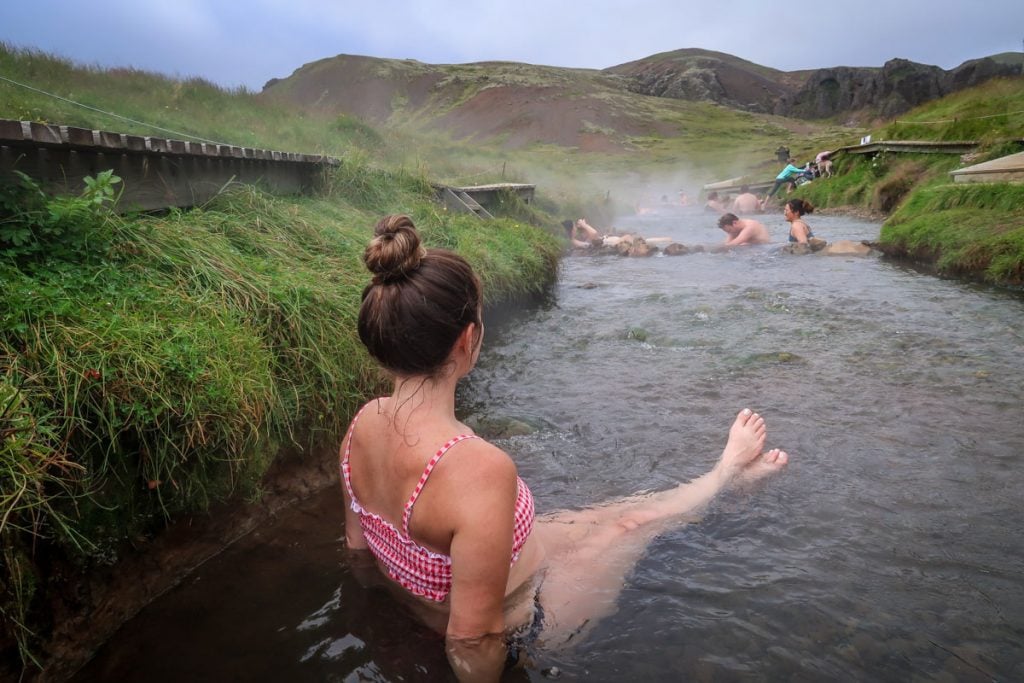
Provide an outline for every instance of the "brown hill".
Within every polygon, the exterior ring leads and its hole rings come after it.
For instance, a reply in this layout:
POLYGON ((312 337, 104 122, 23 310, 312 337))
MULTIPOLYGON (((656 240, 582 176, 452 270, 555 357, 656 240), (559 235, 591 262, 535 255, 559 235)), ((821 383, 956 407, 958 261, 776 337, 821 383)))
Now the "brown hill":
POLYGON ((803 79, 799 76, 761 66, 727 54, 699 49, 684 49, 655 55, 605 69, 606 73, 621 75, 627 79, 627 85, 632 91, 653 96, 700 101, 712 101, 734 108, 763 113, 773 113, 779 100, 796 92, 803 79))
POLYGON ((839 67, 809 71, 782 72, 722 53, 688 48, 660 54, 601 70, 564 68, 505 62, 488 62, 454 65, 432 65, 414 61, 341 55, 302 66, 289 77, 268 82, 260 96, 288 101, 318 113, 354 116, 379 126, 412 128, 430 133, 441 132, 457 140, 483 140, 513 149, 544 143, 590 151, 621 151, 633 148, 637 140, 686 134, 694 119, 711 114, 737 129, 751 126, 741 117, 756 113, 804 119, 889 117, 937 98, 995 77, 1022 74, 1024 62, 1013 53, 972 60, 950 71, 895 58, 881 67, 839 67), (710 102, 720 106, 712 110, 693 108, 710 102))
POLYGON ((290 101, 317 113, 353 115, 373 124, 444 132, 457 140, 488 140, 512 149, 537 144, 551 144, 591 151, 615 151, 630 148, 632 138, 647 136, 665 137, 680 134, 678 118, 692 112, 692 103, 639 96, 629 90, 623 77, 586 69, 572 69, 503 62, 490 62, 456 65, 429 65, 413 60, 397 60, 342 55, 303 66, 286 79, 268 81, 260 96, 290 101))

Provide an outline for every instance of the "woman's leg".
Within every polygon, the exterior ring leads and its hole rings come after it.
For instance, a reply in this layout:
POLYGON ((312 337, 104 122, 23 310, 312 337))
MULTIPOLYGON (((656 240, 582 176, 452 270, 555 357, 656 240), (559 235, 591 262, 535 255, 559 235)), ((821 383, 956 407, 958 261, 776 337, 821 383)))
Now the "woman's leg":
POLYGON ((725 487, 739 483, 750 483, 780 470, 789 457, 777 449, 762 454, 765 438, 764 420, 747 409, 738 415, 730 431, 728 442, 718 463, 710 472, 694 480, 662 492, 637 495, 578 511, 561 511, 538 519, 534 532, 539 535, 548 555, 548 563, 540 595, 545 617, 542 639, 548 647, 569 644, 602 617, 612 612, 626 576, 655 537, 670 527, 697 519, 694 515, 725 487))

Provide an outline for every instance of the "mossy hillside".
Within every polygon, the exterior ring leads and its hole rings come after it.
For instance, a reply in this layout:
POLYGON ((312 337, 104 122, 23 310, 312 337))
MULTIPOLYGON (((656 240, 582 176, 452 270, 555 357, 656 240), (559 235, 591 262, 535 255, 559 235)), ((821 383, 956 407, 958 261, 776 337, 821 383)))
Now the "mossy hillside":
POLYGON ((1024 186, 1011 183, 952 184, 951 171, 1024 150, 1024 78, 994 80, 925 105, 872 132, 875 139, 976 140, 981 143, 976 152, 962 159, 960 155, 880 153, 876 155, 839 155, 834 162, 835 176, 802 186, 795 193, 820 207, 864 207, 890 216, 882 228, 878 245, 888 254, 928 264, 942 274, 975 278, 1002 285, 1021 285, 1024 266, 1024 208, 1024 186))
POLYGON ((1004 140, 1024 138, 1024 77, 992 79, 976 87, 961 91, 913 109, 875 132, 875 139, 904 140, 976 141, 986 144, 993 144, 1004 140))
MULTIPOLYGON (((483 224, 474 216, 451 216, 435 204, 424 177, 400 171, 380 171, 348 157, 328 180, 322 197, 277 198, 248 187, 233 188, 199 210, 129 218, 97 210, 93 218, 99 238, 73 254, 5 246, 0 269, 5 295, 0 301, 0 484, 0 532, 5 550, 0 590, 5 639, 18 640, 25 658, 46 635, 50 561, 55 557, 83 568, 115 562, 124 542, 154 533, 169 518, 233 496, 258 496, 261 476, 281 453, 304 459, 334 449, 355 406, 384 385, 358 341, 354 328, 362 288, 368 278, 360 259, 377 217, 387 212, 411 213, 429 246, 449 247, 465 255, 482 276, 488 308, 539 293, 554 281, 561 244, 554 236, 521 220, 503 218, 483 224)), ((27 223, 38 214, 16 216, 27 223)))
POLYGON ((977 277, 993 283, 1015 285, 1024 284, 1024 185, 1004 183, 986 184, 951 184, 923 188, 915 192, 889 219, 882 228, 879 243, 887 253, 921 261, 934 266, 938 272, 947 275, 977 277))
POLYGON ((880 153, 874 156, 862 155, 839 155, 834 162, 834 175, 830 178, 822 178, 799 187, 794 195, 810 200, 817 207, 857 207, 884 213, 892 212, 906 196, 916 188, 948 183, 950 179, 949 173, 962 165, 958 155, 936 154, 914 154, 880 153))
POLYGON ((991 80, 979 86, 958 92, 918 107, 892 121, 868 130, 875 140, 975 141, 981 144, 975 153, 964 159, 955 154, 920 154, 882 153, 872 156, 839 154, 834 161, 835 177, 800 187, 798 195, 809 199, 818 206, 856 206, 890 213, 913 189, 944 184, 949 181, 949 172, 968 164, 978 163, 1024 150, 1024 77, 991 80))

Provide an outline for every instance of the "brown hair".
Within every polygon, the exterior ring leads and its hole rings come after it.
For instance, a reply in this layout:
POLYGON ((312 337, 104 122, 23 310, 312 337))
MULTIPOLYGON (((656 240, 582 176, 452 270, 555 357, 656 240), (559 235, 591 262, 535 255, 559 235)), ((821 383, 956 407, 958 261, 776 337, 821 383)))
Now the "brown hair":
POLYGON ((458 337, 471 322, 479 327, 482 296, 481 284, 471 267, 462 257, 444 249, 424 249, 412 220, 406 215, 388 215, 375 225, 375 236, 364 251, 363 260, 374 279, 363 290, 358 320, 358 333, 367 350, 386 369, 400 376, 424 375, 432 377, 440 374, 458 337))
POLYGON ((799 216, 813 213, 814 207, 809 201, 798 198, 787 200, 786 204, 791 210, 799 216))
POLYGON ((740 219, 734 213, 725 213, 719 218, 718 223, 719 228, 723 228, 728 225, 731 225, 740 219))

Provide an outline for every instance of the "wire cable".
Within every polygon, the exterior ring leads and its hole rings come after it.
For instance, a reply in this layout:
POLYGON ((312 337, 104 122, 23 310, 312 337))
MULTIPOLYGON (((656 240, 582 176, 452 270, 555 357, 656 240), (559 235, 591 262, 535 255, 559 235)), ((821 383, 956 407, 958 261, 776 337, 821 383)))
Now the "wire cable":
POLYGON ((212 140, 165 128, 107 111, 66 98, 14 80, 0 75, 0 80, 61 101, 118 119, 163 132, 202 142, 226 146, 239 147, 243 146, 212 140))

